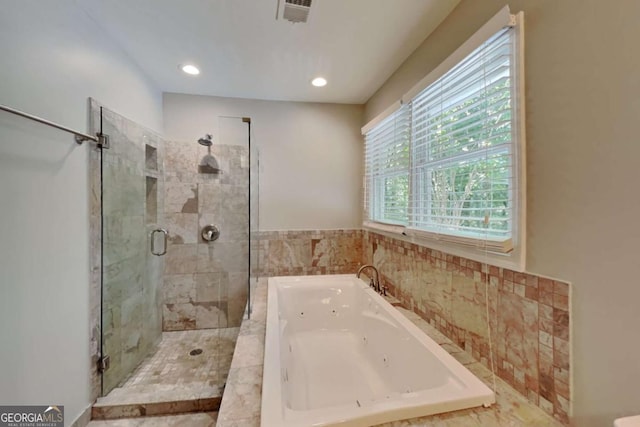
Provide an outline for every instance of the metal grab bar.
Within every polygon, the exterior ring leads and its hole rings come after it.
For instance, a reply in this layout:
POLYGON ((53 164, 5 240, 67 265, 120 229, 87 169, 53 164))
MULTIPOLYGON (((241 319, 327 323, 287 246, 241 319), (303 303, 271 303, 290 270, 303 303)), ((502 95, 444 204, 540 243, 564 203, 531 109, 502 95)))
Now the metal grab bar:
POLYGON ((151 240, 151 253, 156 256, 162 256, 166 254, 167 252, 167 246, 168 232, 166 229, 160 228, 152 231, 150 236, 151 240), (156 232, 160 232, 164 234, 164 247, 162 252, 156 252, 155 249, 155 234, 156 232))
POLYGON ((100 142, 98 137, 75 131, 69 128, 39 117, 5 106, 0 104, 0 110, 1 110, 26 118, 58 129, 72 134, 74 134, 76 143, 81 144, 85 141, 90 140, 96 142, 100 142))

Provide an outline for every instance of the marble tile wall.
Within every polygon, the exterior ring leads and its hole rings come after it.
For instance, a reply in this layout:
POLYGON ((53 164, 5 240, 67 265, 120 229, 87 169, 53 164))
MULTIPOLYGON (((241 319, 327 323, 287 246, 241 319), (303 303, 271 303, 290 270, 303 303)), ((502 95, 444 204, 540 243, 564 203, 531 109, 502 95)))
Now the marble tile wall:
POLYGON ((259 276, 264 277, 295 275, 341 274, 355 273, 362 262, 362 230, 346 229, 338 229, 334 230, 274 231, 263 231, 259 233, 259 276))
POLYGON ((381 274, 381 280, 404 305, 434 326, 481 363, 491 368, 488 322, 490 326, 496 374, 531 401, 563 423, 568 424, 571 400, 569 342, 570 321, 569 310, 569 287, 567 283, 487 265, 426 248, 369 231, 363 231, 363 262, 375 264, 381 274))
POLYGON ((368 231, 358 230, 311 230, 305 231, 276 231, 260 233, 260 277, 288 275, 333 274, 354 273, 363 263, 373 263, 380 271, 382 281, 403 304, 444 333, 477 360, 490 368, 489 332, 487 326, 487 300, 489 305, 489 316, 496 373, 524 396, 563 423, 567 423, 570 411, 569 304, 569 285, 563 282, 508 270, 457 257, 368 231))
POLYGON ((248 293, 249 210, 248 185, 249 180, 248 151, 247 146, 219 144, 215 142, 210 149, 199 145, 194 141, 166 141, 165 179, 165 203, 166 227, 169 232, 169 243, 166 258, 163 292, 163 330, 170 331, 240 326, 248 293), (206 155, 211 155, 218 161, 222 174, 199 173, 199 164, 206 155), (220 237, 217 241, 208 243, 201 238, 200 231, 206 224, 215 224, 220 230, 220 237))

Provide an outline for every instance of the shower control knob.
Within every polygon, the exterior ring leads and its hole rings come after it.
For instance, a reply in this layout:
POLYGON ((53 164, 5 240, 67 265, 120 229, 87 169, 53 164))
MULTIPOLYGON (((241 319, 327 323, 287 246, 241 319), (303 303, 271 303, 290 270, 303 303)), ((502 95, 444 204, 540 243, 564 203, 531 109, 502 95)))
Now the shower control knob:
POLYGON ((220 230, 214 225, 209 225, 205 226, 202 230, 201 235, 203 240, 208 242, 212 242, 218 239, 220 235, 220 230))

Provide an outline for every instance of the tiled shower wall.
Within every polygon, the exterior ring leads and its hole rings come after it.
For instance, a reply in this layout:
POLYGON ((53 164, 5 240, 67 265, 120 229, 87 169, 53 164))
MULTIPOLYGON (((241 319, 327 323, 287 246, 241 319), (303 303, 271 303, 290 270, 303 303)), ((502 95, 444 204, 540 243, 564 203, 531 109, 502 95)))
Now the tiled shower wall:
POLYGON ((211 153, 217 160, 222 170, 221 174, 201 173, 198 167, 203 157, 208 154, 208 149, 192 141, 167 141, 166 146, 165 175, 165 199, 166 227, 169 231, 169 244, 166 259, 163 292, 163 329, 167 331, 239 326, 241 321, 247 298, 248 272, 248 213, 248 147, 213 143, 211 153), (207 224, 217 225, 221 232, 219 240, 209 243, 201 239, 200 230, 207 224))
POLYGON ((489 331, 487 327, 487 302, 496 373, 531 401, 567 425, 570 411, 569 302, 569 285, 563 282, 491 266, 484 266, 478 262, 450 255, 366 230, 315 230, 311 231, 277 231, 260 233, 260 275, 264 276, 354 273, 364 263, 376 265, 381 274, 381 280, 402 303, 433 325, 468 352, 474 358, 490 368, 489 331))
POLYGON ((373 264, 379 269, 382 281, 403 304, 436 327, 476 359, 491 369, 490 356, 489 331, 487 327, 487 303, 496 374, 507 382, 531 401, 567 425, 570 411, 569 302, 569 284, 562 282, 491 266, 429 249, 369 231, 363 231, 363 262, 373 264))

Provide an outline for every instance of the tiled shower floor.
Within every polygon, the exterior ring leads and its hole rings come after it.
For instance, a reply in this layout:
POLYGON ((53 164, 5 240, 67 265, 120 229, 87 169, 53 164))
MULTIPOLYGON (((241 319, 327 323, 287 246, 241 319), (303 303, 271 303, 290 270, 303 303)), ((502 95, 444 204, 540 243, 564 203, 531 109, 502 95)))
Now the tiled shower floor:
POLYGON ((188 331, 163 332, 162 340, 156 353, 144 361, 122 386, 124 388, 141 385, 158 384, 213 383, 219 375, 224 381, 226 379, 238 334, 240 328, 223 328, 188 331), (202 353, 195 356, 190 355, 191 350, 201 349, 202 353))
POLYGON ((114 389, 107 396, 99 398, 94 408, 94 415, 103 414, 98 418, 114 418, 137 415, 132 408, 125 405, 154 404, 154 412, 158 414, 162 413, 183 412, 171 410, 176 406, 176 402, 196 402, 214 398, 220 398, 229 370, 238 334, 240 328, 225 328, 204 330, 163 332, 162 340, 156 352, 145 360, 141 364, 126 380, 121 386, 114 389), (199 354, 191 356, 190 352, 199 349, 203 351, 199 354), (168 403, 163 410, 163 403, 168 403))

